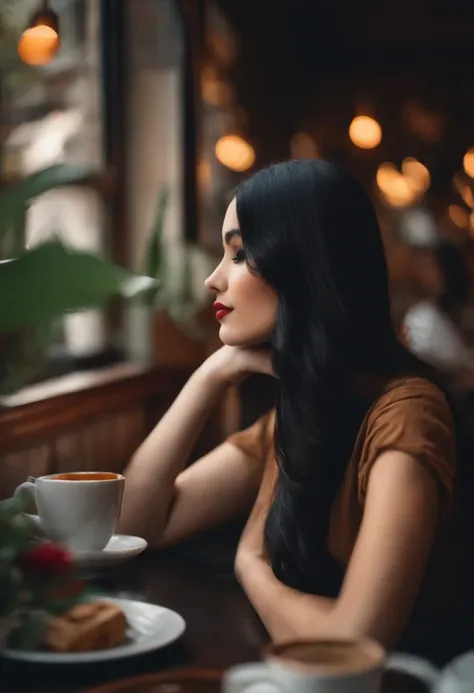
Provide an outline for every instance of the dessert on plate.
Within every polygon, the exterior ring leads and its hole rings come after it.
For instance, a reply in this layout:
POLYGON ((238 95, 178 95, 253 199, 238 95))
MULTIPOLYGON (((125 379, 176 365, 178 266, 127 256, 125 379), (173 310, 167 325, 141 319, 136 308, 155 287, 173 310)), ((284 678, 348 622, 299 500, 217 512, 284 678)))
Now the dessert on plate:
POLYGON ((53 618, 48 625, 42 641, 42 647, 51 651, 62 653, 82 652, 102 650, 116 647, 125 644, 127 623, 125 615, 120 607, 103 599, 89 602, 77 604, 66 613, 53 618))

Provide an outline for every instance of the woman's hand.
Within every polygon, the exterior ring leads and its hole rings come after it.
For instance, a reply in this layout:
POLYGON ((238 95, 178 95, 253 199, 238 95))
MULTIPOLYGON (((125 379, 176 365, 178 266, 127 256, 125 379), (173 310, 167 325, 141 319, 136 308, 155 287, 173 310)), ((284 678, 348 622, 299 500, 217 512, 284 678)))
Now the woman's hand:
POLYGON ((241 382, 252 373, 260 373, 275 376, 272 366, 270 350, 265 348, 248 348, 234 347, 225 345, 212 354, 203 364, 200 368, 209 376, 215 378, 228 385, 235 385, 241 382))

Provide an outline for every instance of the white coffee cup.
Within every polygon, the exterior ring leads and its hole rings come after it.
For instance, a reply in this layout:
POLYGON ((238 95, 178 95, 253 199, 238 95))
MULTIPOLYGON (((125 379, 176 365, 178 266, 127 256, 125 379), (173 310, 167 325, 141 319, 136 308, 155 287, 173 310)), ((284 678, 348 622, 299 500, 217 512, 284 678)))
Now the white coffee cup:
POLYGON ((14 496, 27 494, 34 499, 39 516, 30 516, 46 538, 62 544, 72 550, 103 550, 115 532, 120 514, 125 478, 119 474, 104 472, 76 472, 48 475, 24 482, 15 489, 14 496))
POLYGON ((307 640, 271 645, 264 652, 264 662, 234 666, 225 673, 223 681, 223 693, 380 693, 383 673, 388 670, 407 674, 418 679, 430 689, 439 681, 439 673, 429 662, 410 655, 398 654, 387 656, 383 648, 376 642, 369 640, 317 640, 311 641, 307 640))

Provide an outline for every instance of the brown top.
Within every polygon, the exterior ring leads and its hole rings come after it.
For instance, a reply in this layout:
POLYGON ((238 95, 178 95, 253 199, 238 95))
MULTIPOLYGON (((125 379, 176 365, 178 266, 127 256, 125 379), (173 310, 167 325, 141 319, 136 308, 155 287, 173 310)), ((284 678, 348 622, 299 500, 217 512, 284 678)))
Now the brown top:
MULTIPOLYGON (((367 413, 361 425, 343 481, 332 507, 327 540, 327 550, 344 568, 348 565, 361 524, 367 487, 371 469, 380 454, 387 450, 399 450, 413 456, 426 468, 436 481, 440 489, 441 509, 438 531, 425 581, 406 635, 402 640, 405 649, 424 653, 438 659, 443 657, 435 652, 440 647, 434 643, 435 631, 452 623, 454 614, 458 612, 459 590, 459 576, 453 551, 453 494, 456 465, 454 425, 450 408, 442 391, 429 381, 416 377, 407 377, 389 382, 367 413), (428 640, 433 641, 428 648, 428 640)), ((275 412, 271 411, 246 430, 231 435, 228 440, 243 450, 253 459, 261 465, 274 461, 274 446, 273 437, 275 412)), ((449 638, 453 637, 452 629, 449 638)))

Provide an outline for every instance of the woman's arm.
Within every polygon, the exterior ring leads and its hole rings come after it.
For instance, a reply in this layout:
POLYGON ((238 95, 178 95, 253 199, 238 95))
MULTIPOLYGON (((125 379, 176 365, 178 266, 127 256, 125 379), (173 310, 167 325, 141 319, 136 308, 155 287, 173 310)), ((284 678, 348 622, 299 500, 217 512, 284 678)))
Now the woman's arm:
POLYGON ((258 464, 233 444, 225 443, 186 469, 190 453, 208 417, 228 387, 252 372, 263 372, 267 367, 267 356, 260 352, 224 347, 212 355, 191 377, 173 404, 135 454, 125 472, 126 482, 120 525, 120 531, 145 537, 151 546, 162 546, 174 543, 213 525, 233 517, 252 504, 257 492, 262 471, 258 464))
POLYGON ((402 452, 389 451, 382 454, 375 462, 370 475, 362 524, 339 597, 334 600, 300 593, 288 588, 277 580, 262 553, 262 533, 265 512, 256 510, 252 514, 239 547, 236 563, 237 574, 248 596, 273 639, 284 640, 293 638, 370 636, 390 647, 396 642, 408 620, 419 590, 428 561, 438 517, 438 489, 435 481, 416 459, 402 452))

